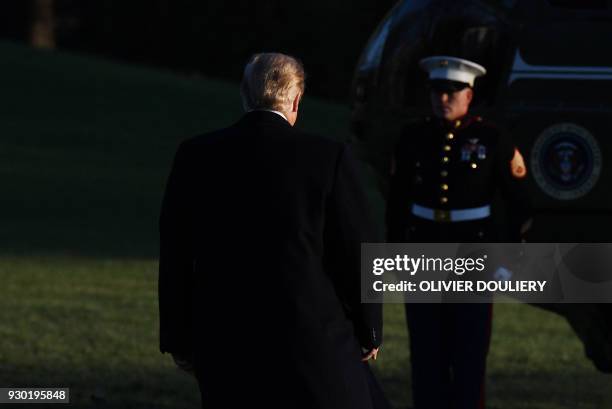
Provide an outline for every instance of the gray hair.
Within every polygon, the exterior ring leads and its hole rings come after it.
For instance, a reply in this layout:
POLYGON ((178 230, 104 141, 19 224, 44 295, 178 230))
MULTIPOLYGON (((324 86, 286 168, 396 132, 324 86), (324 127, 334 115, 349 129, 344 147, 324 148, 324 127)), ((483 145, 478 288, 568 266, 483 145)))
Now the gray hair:
POLYGON ((298 60, 290 56, 278 53, 260 53, 252 56, 244 69, 244 73, 241 85, 241 95, 245 110, 268 109, 286 111, 298 93, 303 95, 305 87, 305 74, 303 66, 298 60))

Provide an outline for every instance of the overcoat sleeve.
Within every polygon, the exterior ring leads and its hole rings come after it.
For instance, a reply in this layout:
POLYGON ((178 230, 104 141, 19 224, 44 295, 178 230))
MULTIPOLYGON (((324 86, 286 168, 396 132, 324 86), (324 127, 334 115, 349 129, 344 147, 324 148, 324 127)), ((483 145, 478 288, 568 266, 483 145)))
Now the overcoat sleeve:
POLYGON ((356 161, 348 148, 343 146, 338 159, 334 179, 327 205, 326 223, 325 228, 324 249, 327 269, 347 310, 347 312, 355 327, 357 336, 362 347, 369 349, 377 347, 382 343, 382 305, 361 303, 361 243, 382 242, 382 234, 379 227, 373 218, 367 197, 360 179, 356 161))
POLYGON ((179 148, 175 156, 171 172, 168 179, 162 204, 159 224, 160 238, 159 277, 158 285, 160 324, 160 351, 165 352, 173 352, 187 354, 192 353, 192 330, 191 317, 192 313, 191 294, 193 274, 194 256, 192 226, 193 221, 190 197, 190 184, 191 174, 189 160, 189 150, 184 142, 179 148))

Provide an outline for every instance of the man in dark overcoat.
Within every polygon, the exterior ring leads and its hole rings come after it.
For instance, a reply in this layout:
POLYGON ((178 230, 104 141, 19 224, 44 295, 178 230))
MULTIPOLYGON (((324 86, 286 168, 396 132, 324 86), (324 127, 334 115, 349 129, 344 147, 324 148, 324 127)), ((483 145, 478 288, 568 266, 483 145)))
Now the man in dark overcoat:
POLYGON ((177 151, 164 196, 160 220, 159 294, 161 351, 171 353, 178 365, 196 374, 205 408, 372 409, 374 395, 381 396, 365 361, 376 357, 382 338, 381 305, 360 303, 360 243, 381 241, 376 225, 372 220, 351 153, 344 144, 294 128, 304 87, 304 71, 300 62, 284 54, 256 54, 246 66, 240 92, 247 112, 235 125, 184 141, 177 151))

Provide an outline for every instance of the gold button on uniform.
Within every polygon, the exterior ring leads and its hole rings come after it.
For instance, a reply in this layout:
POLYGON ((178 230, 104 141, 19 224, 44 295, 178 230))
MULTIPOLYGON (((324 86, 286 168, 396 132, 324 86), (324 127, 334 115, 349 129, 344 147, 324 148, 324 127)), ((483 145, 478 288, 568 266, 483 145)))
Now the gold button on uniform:
POLYGON ((453 140, 454 138, 454 134, 449 132, 449 133, 446 134, 446 139, 449 140, 453 140))
POLYGON ((441 177, 447 177, 448 175, 448 171, 444 170, 443 169, 440 173, 441 177))
POLYGON ((441 184, 441 189, 445 191, 447 191, 449 188, 448 184, 441 184))
POLYGON ((473 163, 475 162, 471 163, 471 165, 470 165, 472 169, 476 169, 478 167, 477 163, 473 163))
POLYGON ((440 199, 440 203, 442 204, 446 204, 448 202, 448 198, 446 197, 441 197, 440 199))
POLYGON ((449 162, 449 158, 446 156, 445 155, 442 159, 443 164, 444 163, 448 163, 449 162))
POLYGON ((442 148, 445 149, 443 150, 447 152, 451 150, 451 146, 450 145, 446 145, 442 148))

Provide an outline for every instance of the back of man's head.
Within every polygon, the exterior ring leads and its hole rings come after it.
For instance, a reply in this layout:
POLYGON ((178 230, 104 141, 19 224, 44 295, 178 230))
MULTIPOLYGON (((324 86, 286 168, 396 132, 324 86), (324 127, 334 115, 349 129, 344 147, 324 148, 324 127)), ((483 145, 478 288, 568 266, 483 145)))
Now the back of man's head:
POLYGON ((246 111, 264 109, 280 111, 284 113, 291 111, 293 103, 297 96, 304 94, 305 82, 305 74, 302 64, 295 58, 279 53, 260 53, 252 56, 245 68, 241 86, 241 93, 244 107, 246 111))

